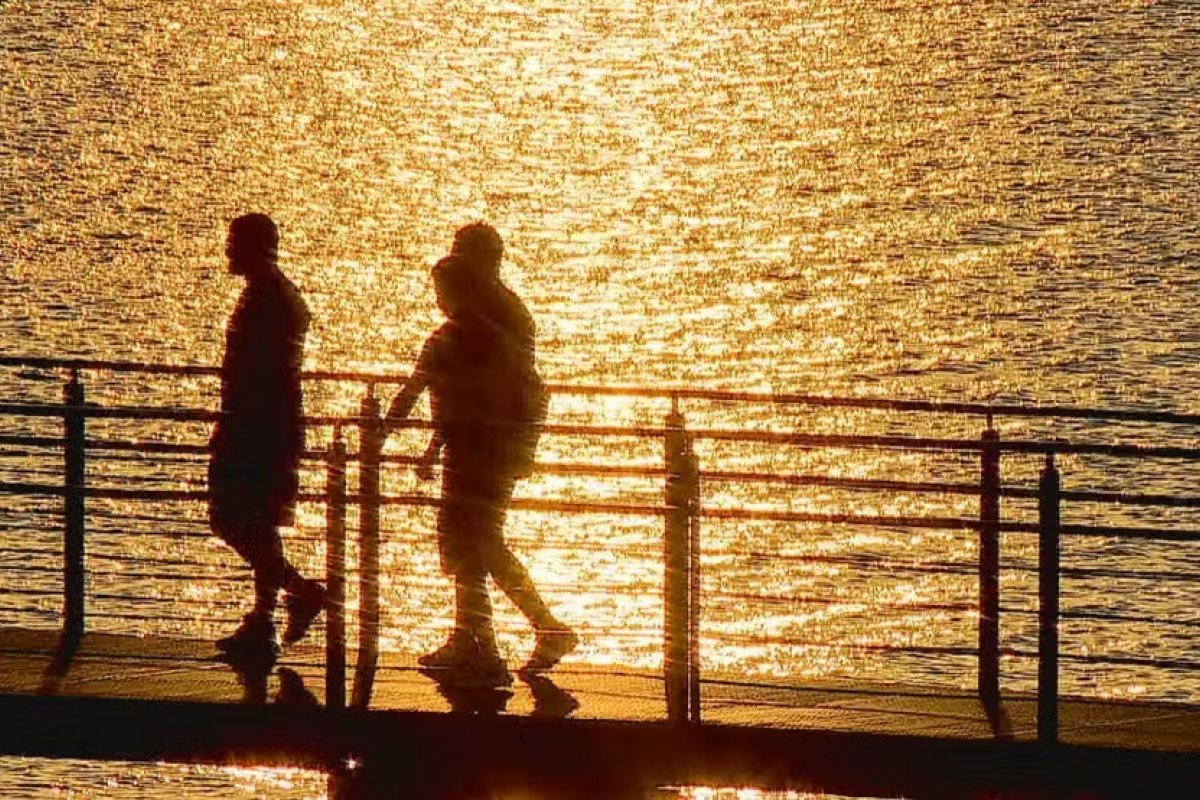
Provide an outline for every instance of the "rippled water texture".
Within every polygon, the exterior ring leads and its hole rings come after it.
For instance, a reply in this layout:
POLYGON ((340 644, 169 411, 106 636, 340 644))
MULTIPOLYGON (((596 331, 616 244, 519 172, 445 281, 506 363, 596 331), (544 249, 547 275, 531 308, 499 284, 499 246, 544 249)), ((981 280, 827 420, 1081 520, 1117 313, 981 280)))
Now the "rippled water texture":
MULTIPOLYGON (((283 228, 284 263, 315 312, 307 366, 405 372, 437 318, 427 272, 462 222, 492 220, 507 240, 505 276, 537 316, 541 372, 553 383, 630 384, 1200 410, 1200 193, 1200 7, 1186 1, 1092 0, 1058 3, 796 0, 303 2, 296 0, 5 2, 0 7, 0 354, 214 364, 239 283, 224 274, 220 248, 227 219, 248 209, 268 211, 283 228)), ((976 545, 968 534, 715 524, 707 529, 706 666, 777 675, 853 674, 971 685, 970 660, 860 658, 804 646, 762 647, 762 637, 971 647, 975 616, 937 611, 877 615, 891 604, 971 601, 974 576, 862 576, 847 568, 812 568, 788 557, 860 555, 971 561, 976 545), (749 612, 720 593, 839 598, 816 611, 778 603, 749 612)), ((658 521, 514 514, 512 532, 534 574, 570 620, 589 629, 580 658, 595 663, 654 665, 661 613, 658 521)), ((428 538, 432 515, 400 507, 385 513, 386 647, 416 653, 441 637, 448 600, 428 538)), ((1079 608, 1118 608, 1192 627, 1081 625, 1066 632, 1070 648, 1194 655, 1194 586, 1130 580, 1067 588, 1079 608)), ((892 454, 734 449, 701 443, 702 465, 868 477, 975 480, 977 463, 892 454)), ((706 485, 708 507, 770 504, 795 509, 971 515, 970 499, 838 494, 706 485)), ((715 405, 685 409, 696 423, 843 431, 911 429, 887 415, 731 409, 715 405)), ((1200 571, 1195 545, 1144 546, 1103 540, 1068 547, 1067 559, 1093 566, 1200 571)), ((1119 668, 1098 679, 1084 670, 1063 678, 1070 691, 1198 700, 1197 678, 1119 668)), ((90 379, 98 401, 213 404, 212 383, 90 379)), ((660 485, 539 477, 522 490, 529 496, 658 501, 660 485)), ((557 419, 661 422, 662 405, 556 398, 557 419)), ((659 445, 602 452, 583 442, 545 440, 543 458, 657 461, 659 445)), ((95 553, 136 557, 142 550, 113 534, 131 510, 97 502, 95 553)), ((1083 460, 1066 464, 1071 484, 1129 488, 1129 465, 1083 460)), ((112 478, 194 489, 203 476, 196 462, 149 472, 115 466, 112 478)), ((1078 435, 1106 441, 1142 433, 1129 425, 1063 430, 1002 421, 1004 435, 1078 435)), ((139 582, 134 589, 182 607, 244 597, 198 583, 184 605, 176 587, 139 582)), ((6 398, 57 398, 59 383, 8 370, 0 378, 6 398)), ((1099 509, 1092 520, 1197 524, 1187 513, 1099 509)), ((1182 467, 1135 473, 1154 491, 1191 492, 1192 475, 1182 467)), ((351 411, 358 390, 333 386, 309 392, 310 410, 351 411)), ((0 535, 8 543, 43 509, 7 512, 0 535)), ((524 653, 528 633, 502 608, 508 653, 524 653)), ((919 424, 951 436, 978 436, 978 420, 919 424)), ((1006 642, 1029 646, 1033 620, 1005 621, 1006 642)), ((1005 579, 1005 595, 1029 602, 1029 576, 1005 579)), ((413 480, 396 469, 384 477, 387 491, 408 491, 413 480)), ((319 533, 321 509, 303 510, 300 532, 319 533)), ((1033 542, 1014 541, 1005 556, 1030 562, 1033 542)), ((212 565, 228 555, 210 542, 194 546, 212 565)), ((1005 476, 1030 481, 1038 465, 1025 460, 1005 476)), ((1176 442, 1194 443, 1196 430, 1178 429, 1176 442)), ((1028 687, 1032 664, 1011 679, 1028 687)), ((2 461, 7 476, 31 465, 2 461)))

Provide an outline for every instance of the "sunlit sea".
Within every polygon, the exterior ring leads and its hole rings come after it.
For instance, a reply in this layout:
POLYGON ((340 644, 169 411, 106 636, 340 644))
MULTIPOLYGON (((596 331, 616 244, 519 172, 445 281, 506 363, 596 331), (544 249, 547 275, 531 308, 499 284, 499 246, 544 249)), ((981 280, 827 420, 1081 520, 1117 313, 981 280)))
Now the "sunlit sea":
MULTIPOLYGON (((1200 412, 1200 5, 1186 0, 1078 0, 1065 4, 996 0, 470 0, 172 0, 0 0, 0 354, 215 365, 239 282, 224 272, 221 241, 227 220, 250 209, 269 212, 282 227, 282 264, 313 309, 306 367, 405 373, 438 317, 427 272, 460 224, 490 220, 507 242, 503 275, 537 317, 539 368, 550 383, 682 387, 1200 412)), ((969 602, 973 575, 884 574, 803 562, 806 554, 970 561, 977 549, 969 532, 923 532, 748 523, 706 523, 705 667, 765 677, 852 677, 969 687, 975 679, 971 659, 855 652, 812 642, 973 647, 973 613, 887 610, 895 603, 969 602), (722 594, 842 598, 833 605, 721 603, 722 594)), ((512 514, 512 540, 553 606, 585 635, 573 662, 653 668, 661 660, 660 519, 512 514)), ((0 759, 2 796, 323 798, 325 777, 310 773, 0 759)), ((1065 625, 1066 651, 1196 656, 1196 583, 1116 578, 1066 586, 1065 606, 1130 611, 1142 623, 1065 625)), ((432 514, 400 506, 384 513, 384 652, 409 657, 438 643, 448 624, 449 594, 430 541, 432 514)), ((228 627, 247 586, 123 577, 99 568, 93 586, 149 596, 137 619, 96 616, 97 629, 206 636, 228 627)), ((719 447, 700 441, 701 466, 920 480, 977 480, 977 463, 884 453, 719 447)), ((682 409, 695 426, 979 435, 981 420, 695 403, 682 409)), ((0 587, 46 589, 46 599, 0 608, 2 625, 53 626, 56 576, 32 570, 19 548, 45 546, 49 566, 57 521, 50 504, 9 498, 0 517, 0 587)), ((706 506, 971 516, 977 499, 706 485, 706 506)), ((1067 693, 1200 702, 1200 675, 1144 668, 1075 666, 1062 676, 1067 693)), ((1098 539, 1065 546, 1066 563, 1200 576, 1200 547, 1098 539)), ((1068 485, 1188 494, 1195 483, 1185 466, 1067 459, 1068 485)), ((96 402, 214 407, 214 382, 84 374, 96 402)), ((660 424, 668 408, 654 400, 560 396, 550 407, 556 421, 660 424)), ((539 475, 520 489, 526 497, 658 501, 658 483, 539 475)), ((1118 442, 1146 436, 1194 445, 1198 431, 1111 424, 1064 427, 1000 419, 1001 435, 1118 442)), ((201 461, 127 462, 101 466, 100 483, 186 489, 204 485, 201 461)), ((661 445, 545 438, 542 460, 658 464, 661 445)), ((157 548, 115 533, 139 522, 129 508, 96 502, 92 552, 126 560, 157 548)), ((0 370, 0 400, 57 400, 61 377, 47 371, 0 370)), ((1192 514, 1091 507, 1074 522, 1198 525, 1192 514)), ((308 392, 309 411, 353 412, 361 388, 321 384, 308 392)), ((323 511, 301 508, 296 558, 315 569, 323 511)), ((497 607, 506 655, 523 657, 530 637, 513 609, 497 607)), ((1005 605, 1031 608, 1032 577, 1005 573, 1005 605)), ((189 539, 198 564, 225 571, 234 563, 217 544, 189 539)), ((1033 618, 1004 618, 1005 645, 1032 649, 1033 618)), ((0 456, 5 481, 44 469, 31 455, 0 456)), ((1005 662, 1005 687, 1030 689, 1034 665, 1005 662)), ((414 491, 419 484, 399 466, 384 473, 385 492, 414 491)), ((1015 458, 1004 480, 1029 484, 1040 464, 1015 458)), ((1005 558, 1036 562, 1033 541, 1005 540, 1005 558)), ((202 532, 203 508, 173 509, 182 528, 202 532)), ((176 426, 162 440, 203 442, 203 427, 176 426)), ((421 446, 411 434, 388 445, 392 454, 421 446)))

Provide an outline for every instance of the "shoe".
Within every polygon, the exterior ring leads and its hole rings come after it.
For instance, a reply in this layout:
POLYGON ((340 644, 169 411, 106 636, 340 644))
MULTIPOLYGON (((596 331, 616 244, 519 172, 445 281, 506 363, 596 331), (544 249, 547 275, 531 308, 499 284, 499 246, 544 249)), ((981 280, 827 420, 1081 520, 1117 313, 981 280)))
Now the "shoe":
POLYGON ((475 637, 469 634, 455 632, 440 648, 418 658, 421 671, 441 683, 456 689, 476 689, 504 687, 513 684, 513 678, 494 643, 489 646, 481 645, 475 637))
POLYGON ((327 593, 323 585, 315 580, 309 580, 297 591, 286 596, 287 622, 283 636, 283 643, 290 645, 302 639, 307 633, 312 623, 324 607, 327 593))
POLYGON ((279 656, 280 650, 276 641, 274 624, 268 616, 255 612, 251 612, 245 616, 239 627, 231 634, 216 641, 216 646, 228 660, 235 660, 241 662, 272 662, 279 656))
POLYGON ((456 632, 449 637, 445 643, 435 650, 418 657, 417 661, 420 666, 431 669, 452 669, 466 666, 469 662, 478 657, 479 649, 472 636, 456 632))
POLYGON ((578 646, 579 638, 574 632, 567 627, 553 629, 542 629, 537 632, 534 650, 525 664, 520 671, 524 673, 534 673, 549 670, 559 663, 562 658, 571 652, 578 646))

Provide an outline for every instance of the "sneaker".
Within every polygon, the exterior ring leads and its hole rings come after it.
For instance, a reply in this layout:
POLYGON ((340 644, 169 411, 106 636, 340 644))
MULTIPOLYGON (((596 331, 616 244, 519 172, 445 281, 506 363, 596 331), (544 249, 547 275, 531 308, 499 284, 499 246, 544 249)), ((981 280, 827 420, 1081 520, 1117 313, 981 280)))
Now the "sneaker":
POLYGON ((280 651, 275 636, 275 626, 269 617, 254 611, 245 616, 239 627, 231 634, 216 641, 216 647, 228 658, 243 661, 272 661, 278 657, 280 651))
POLYGON ((534 650, 525 664, 521 669, 522 672, 534 673, 551 669, 565 656, 571 652, 578 646, 579 640, 575 632, 566 627, 558 629, 542 629, 537 632, 534 650))
POLYGON ((479 649, 473 638, 465 634, 456 632, 449 637, 445 643, 435 650, 418 657, 417 661, 420 666, 432 669, 450 669, 463 667, 478 656, 479 649))
POLYGON ((286 596, 287 622, 283 637, 284 644, 293 644, 304 637, 315 619, 324 607, 327 593, 323 585, 315 580, 309 580, 297 591, 286 596))
POLYGON ((494 643, 490 646, 481 645, 474 636, 455 632, 440 648, 418 658, 422 673, 453 689, 476 689, 504 687, 513 684, 513 678, 494 643))

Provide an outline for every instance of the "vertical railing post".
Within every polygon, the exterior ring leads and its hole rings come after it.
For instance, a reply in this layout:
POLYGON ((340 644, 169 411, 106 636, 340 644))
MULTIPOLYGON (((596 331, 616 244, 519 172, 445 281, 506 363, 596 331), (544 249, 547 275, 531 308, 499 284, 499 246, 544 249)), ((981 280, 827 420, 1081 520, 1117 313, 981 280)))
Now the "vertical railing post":
POLYGON ((1000 502, 1000 458, 999 435, 992 423, 992 418, 989 413, 986 427, 981 436, 981 489, 979 547, 979 593, 978 692, 981 702, 989 709, 998 708, 1000 699, 999 674, 1000 541, 999 536, 1000 502))
POLYGON ((345 707, 346 650, 345 645, 345 588, 346 452, 340 425, 335 425, 330 446, 326 456, 326 576, 328 596, 326 630, 326 707, 332 709, 341 709, 345 707))
POLYGON ((1046 744, 1056 743, 1058 737, 1058 650, 1059 630, 1061 489, 1060 477, 1052 450, 1046 456, 1046 462, 1039 481, 1039 656, 1038 679, 1038 740, 1046 744))
POLYGON ((86 427, 84 409, 85 391, 78 369, 72 369, 71 376, 63 390, 64 438, 65 442, 64 505, 63 587, 64 595, 63 615, 64 633, 67 638, 77 639, 84 633, 86 580, 85 573, 85 449, 86 427))
POLYGON ((374 383, 369 383, 361 407, 359 425, 359 452, 360 590, 359 650, 351 706, 364 708, 369 704, 374 680, 378 650, 379 616, 379 534, 380 512, 380 462, 383 440, 383 422, 380 403, 374 393, 374 383))
POLYGON ((700 638, 701 598, 700 490, 700 478, 697 458, 695 454, 693 436, 685 433, 684 484, 687 498, 689 575, 688 600, 688 657, 689 721, 694 724, 701 724, 700 638))
POLYGON ((677 399, 672 396, 672 405, 665 422, 664 457, 666 472, 665 498, 666 510, 664 530, 664 576, 663 589, 664 611, 664 682, 668 720, 685 724, 689 719, 689 603, 690 531, 689 518, 687 438, 683 415, 679 412, 677 399))

